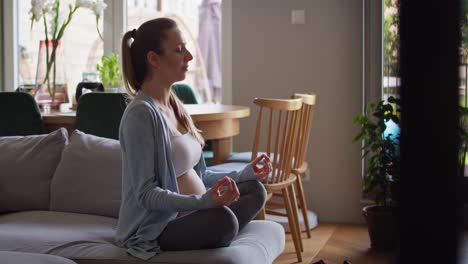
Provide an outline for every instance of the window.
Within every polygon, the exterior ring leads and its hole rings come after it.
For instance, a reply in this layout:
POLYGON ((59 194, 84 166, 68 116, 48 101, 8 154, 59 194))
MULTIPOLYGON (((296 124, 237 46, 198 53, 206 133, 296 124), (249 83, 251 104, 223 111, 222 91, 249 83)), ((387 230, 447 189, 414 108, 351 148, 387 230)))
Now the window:
POLYGON ((398 5, 399 0, 384 0, 383 23, 383 27, 384 31, 383 35, 383 86, 382 84, 383 89, 382 93, 383 99, 387 99, 390 96, 399 97, 399 89, 401 85, 401 81, 399 75, 398 59, 399 41, 398 25, 399 9, 398 5))

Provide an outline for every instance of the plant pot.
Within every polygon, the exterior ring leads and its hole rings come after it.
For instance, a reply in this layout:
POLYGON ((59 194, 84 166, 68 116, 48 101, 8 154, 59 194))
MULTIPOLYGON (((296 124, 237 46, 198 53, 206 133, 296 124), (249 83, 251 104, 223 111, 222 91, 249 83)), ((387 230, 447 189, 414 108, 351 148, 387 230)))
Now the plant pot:
POLYGON ((371 205, 363 208, 362 212, 368 226, 368 230, 371 243, 371 248, 379 250, 389 250, 396 249, 399 242, 399 236, 400 232, 399 227, 399 207, 395 206, 389 206, 371 205))

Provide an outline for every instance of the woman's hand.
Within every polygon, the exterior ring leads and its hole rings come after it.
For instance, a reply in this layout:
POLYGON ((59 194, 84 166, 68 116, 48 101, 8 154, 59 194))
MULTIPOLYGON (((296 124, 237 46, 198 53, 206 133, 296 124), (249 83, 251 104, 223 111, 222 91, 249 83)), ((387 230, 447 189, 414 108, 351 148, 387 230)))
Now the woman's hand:
POLYGON ((220 180, 212 186, 212 187, 209 191, 212 199, 214 202, 216 206, 230 205, 233 202, 238 200, 240 195, 240 194, 235 181, 228 177, 226 176, 220 180))
POLYGON ((267 155, 263 153, 254 160, 251 163, 251 167, 252 165, 257 180, 262 180, 265 176, 268 177, 269 173, 273 172, 272 171, 272 166, 270 160, 270 159, 267 155), (262 166, 259 166, 260 161, 264 160, 262 161, 264 161, 262 166))

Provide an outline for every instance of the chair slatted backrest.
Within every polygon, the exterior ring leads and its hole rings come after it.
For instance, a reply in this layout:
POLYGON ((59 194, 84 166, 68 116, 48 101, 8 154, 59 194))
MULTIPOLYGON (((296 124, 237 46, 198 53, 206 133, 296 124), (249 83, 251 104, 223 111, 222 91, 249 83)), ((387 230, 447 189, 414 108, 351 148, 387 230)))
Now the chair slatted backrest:
POLYGON ((116 139, 118 140, 120 122, 127 105, 126 93, 116 93, 94 92, 88 93, 81 96, 78 102, 76 116, 75 128, 85 133, 107 138, 116 139))
POLYGON ((34 98, 30 94, 21 92, 0 92, 0 136, 21 136, 42 134, 46 133, 39 108, 34 98))
POLYGON ((259 111, 253 145, 252 152, 252 160, 256 158, 260 148, 266 150, 266 153, 272 160, 273 171, 270 178, 265 177, 264 184, 271 183, 277 183, 282 182, 288 179, 290 175, 292 158, 295 150, 298 133, 299 121, 299 115, 302 103, 302 99, 281 99, 255 98, 254 103, 259 106, 259 111), (265 121, 268 124, 264 125, 265 121))
POLYGON ((316 95, 312 94, 307 94, 295 93, 291 98, 302 99, 303 103, 300 112, 300 121, 299 134, 296 142, 297 147, 294 156, 295 157, 293 167, 296 168, 300 168, 304 163, 305 157, 307 153, 308 143, 309 143, 310 133, 316 101, 316 95))

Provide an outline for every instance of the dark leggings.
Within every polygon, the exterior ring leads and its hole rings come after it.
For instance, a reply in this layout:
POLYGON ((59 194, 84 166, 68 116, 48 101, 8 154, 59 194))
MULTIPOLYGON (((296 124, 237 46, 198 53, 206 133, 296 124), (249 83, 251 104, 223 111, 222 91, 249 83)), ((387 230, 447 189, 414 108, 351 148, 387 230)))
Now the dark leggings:
POLYGON ((229 246, 234 237, 258 214, 265 204, 266 196, 266 192, 262 183, 256 180, 243 182, 237 185, 240 193, 240 197, 237 202, 232 203, 231 205, 197 211, 187 215, 177 218, 170 222, 161 234, 158 239, 159 244, 162 250, 168 251, 185 250, 191 250, 213 248, 224 247, 229 246))

